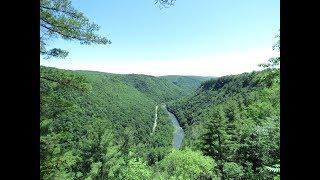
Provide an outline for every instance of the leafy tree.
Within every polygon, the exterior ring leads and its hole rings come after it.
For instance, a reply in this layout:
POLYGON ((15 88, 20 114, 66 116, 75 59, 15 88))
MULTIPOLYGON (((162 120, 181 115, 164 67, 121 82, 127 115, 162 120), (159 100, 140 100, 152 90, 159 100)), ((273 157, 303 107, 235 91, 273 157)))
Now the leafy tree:
POLYGON ((274 175, 263 167, 278 163, 276 159, 280 159, 280 80, 280 73, 279 69, 266 69, 262 71, 222 77, 204 82, 196 92, 196 93, 185 97, 173 103, 168 104, 170 111, 174 112, 180 122, 186 122, 184 143, 186 147, 189 147, 195 150, 201 150, 204 154, 212 157, 217 164, 218 173, 228 180, 230 174, 242 174, 241 179, 272 179, 274 175))
POLYGON ((85 180, 92 180, 96 178, 97 177, 99 177, 100 169, 101 171, 102 163, 100 162, 96 162, 98 163, 93 163, 91 164, 91 168, 90 173, 89 171, 87 178, 86 176, 85 180))
POLYGON ((209 157, 201 155, 203 153, 193 151, 189 149, 184 150, 174 150, 167 156, 157 164, 158 172, 162 172, 162 176, 168 179, 217 179, 216 174, 213 169, 215 168, 216 164, 214 160, 209 157))
POLYGON ((229 158, 232 145, 232 134, 228 132, 233 130, 234 129, 228 127, 233 123, 229 123, 227 117, 225 113, 221 107, 218 107, 214 109, 211 109, 207 118, 209 118, 205 126, 206 131, 202 138, 203 139, 202 148, 201 148, 205 155, 209 156, 216 160, 218 165, 217 167, 219 170, 221 174, 222 179, 226 178, 225 177, 225 173, 223 169, 224 164, 229 158))
POLYGON ((76 161, 75 159, 71 160, 74 155, 74 151, 65 151, 61 145, 64 140, 68 137, 68 133, 64 131, 57 130, 54 125, 59 115, 64 112, 71 112, 74 108, 73 103, 71 103, 61 96, 61 92, 62 93, 67 90, 75 89, 78 91, 85 92, 90 91, 91 86, 87 84, 87 82, 82 77, 60 71, 52 71, 49 69, 45 69, 41 66, 40 83, 40 175, 42 179, 46 179, 51 177, 62 176, 66 176, 66 173, 70 171, 71 166, 73 166, 76 161), (72 163, 69 162, 70 159, 72 163))
POLYGON ((231 162, 227 162, 225 163, 224 163, 223 167, 223 171, 225 174, 225 178, 228 179, 238 180, 242 179, 243 174, 243 170, 242 166, 237 164, 238 163, 231 162))
POLYGON ((274 174, 273 180, 280 180, 280 164, 274 164, 274 165, 270 167, 271 166, 265 166, 266 169, 273 174, 274 174))
POLYGON ((101 119, 95 119, 90 127, 87 127, 88 130, 87 139, 88 140, 86 144, 87 147, 85 151, 83 151, 83 159, 87 160, 88 159, 91 164, 91 168, 90 172, 86 178, 93 179, 104 179, 115 178, 120 174, 122 166, 125 164, 122 155, 120 151, 120 146, 116 145, 114 140, 113 129, 111 123, 101 119))
POLYGON ((152 172, 149 166, 141 159, 132 158, 134 159, 130 159, 127 165, 124 169, 123 176, 124 179, 133 180, 150 179, 151 179, 152 172))

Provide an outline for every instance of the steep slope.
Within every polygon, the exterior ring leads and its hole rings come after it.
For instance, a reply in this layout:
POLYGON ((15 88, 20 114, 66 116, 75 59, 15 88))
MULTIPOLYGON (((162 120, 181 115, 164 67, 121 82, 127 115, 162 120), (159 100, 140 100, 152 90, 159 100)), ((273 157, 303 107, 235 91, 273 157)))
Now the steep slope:
POLYGON ((151 135, 154 118, 154 110, 158 102, 173 99, 181 95, 179 89, 175 85, 163 80, 158 80, 154 77, 125 75, 121 75, 97 72, 81 71, 71 71, 41 66, 41 70, 40 89, 41 99, 40 103, 41 107, 40 123, 41 129, 41 175, 48 178, 66 176, 62 170, 56 170, 56 162, 64 159, 68 159, 61 167, 69 172, 71 167, 73 172, 82 173, 81 177, 86 177, 90 176, 91 166, 95 166, 95 163, 103 163, 102 153, 110 152, 100 149, 103 148, 120 149, 115 152, 124 154, 118 157, 119 163, 122 157, 130 158, 134 155, 141 158, 151 164, 162 159, 170 150, 171 146, 173 129, 164 110, 159 107, 158 118, 158 124, 154 134, 155 135, 151 135), (172 93, 166 93, 165 88, 170 88, 172 93), (142 83, 144 86, 137 86, 142 83), (108 142, 103 147, 102 144, 108 142))
POLYGON ((128 172, 145 175, 144 179, 148 179, 152 176, 172 177, 176 175, 171 173, 172 161, 180 160, 181 156, 191 164, 176 164, 177 168, 185 169, 190 165, 194 166, 195 160, 189 161, 192 157, 196 159, 203 159, 196 164, 194 171, 199 173, 198 168, 202 168, 201 172, 197 177, 214 176, 222 174, 228 179, 272 179, 273 175, 267 168, 279 164, 279 70, 268 70, 232 76, 227 76, 202 82, 196 91, 190 93, 190 89, 195 88, 198 82, 189 80, 183 81, 177 77, 169 77, 171 81, 162 77, 157 77, 133 74, 124 75, 87 71, 71 71, 41 66, 40 93, 40 122, 41 134, 40 138, 41 174, 41 179, 94 179, 100 177, 111 179, 129 179, 128 172), (161 103, 166 102, 168 109, 175 114, 185 132, 181 154, 172 150, 172 137, 174 129, 169 120, 168 112, 161 106, 157 109, 157 125, 153 134, 151 133, 155 117, 155 107, 161 103), (179 81, 181 86, 176 85, 179 81), (193 150, 184 150, 188 148, 193 150))
MULTIPOLYGON (((114 75, 95 72, 83 72, 69 71, 52 68, 42 67, 42 74, 49 76, 54 73, 58 72, 67 73, 85 78, 87 82, 92 88, 90 92, 85 93, 70 89, 63 91, 53 90, 54 93, 64 98, 69 102, 73 104, 75 111, 68 111, 68 115, 61 114, 61 120, 66 121, 71 121, 75 123, 83 123, 91 121, 95 118, 104 119, 108 121, 111 121, 115 129, 117 129, 116 134, 120 137, 126 126, 132 128, 134 133, 134 138, 140 141, 144 142, 148 136, 144 136, 150 133, 150 126, 152 128, 153 110, 156 105, 154 100, 149 98, 144 94, 135 88, 123 82, 121 79, 114 75)), ((59 122, 60 117, 54 121, 59 122)))
POLYGON ((41 70, 42 74, 49 76, 58 72, 63 73, 68 73, 77 76, 83 77, 91 87, 93 89, 88 93, 83 93, 72 90, 59 94, 69 101, 76 104, 77 108, 81 109, 81 120, 86 121, 93 117, 108 119, 114 124, 115 128, 120 130, 119 132, 126 126, 130 126, 137 131, 135 138, 143 140, 147 137, 139 137, 149 133, 150 127, 152 127, 153 112, 155 107, 158 103, 164 102, 176 99, 185 95, 183 89, 166 80, 152 76, 136 74, 116 74, 88 71, 69 71, 55 68, 43 67, 42 65, 41 70), (144 126, 148 128, 140 128, 144 126))
POLYGON ((275 108, 279 108, 279 73, 274 73, 268 70, 259 72, 245 73, 239 75, 223 76, 225 77, 215 78, 202 82, 198 89, 192 94, 169 104, 167 107, 177 115, 180 122, 183 126, 191 125, 199 121, 200 115, 209 109, 213 106, 229 101, 230 99, 238 101, 241 105, 246 106, 250 103, 252 103, 254 99, 260 101, 268 99, 263 99, 259 98, 263 96, 265 98, 270 94, 269 98, 272 98, 272 102, 275 108), (262 92, 265 93, 270 93, 268 94, 261 94, 262 92), (256 98, 251 96, 256 95, 256 98))
POLYGON ((148 75, 138 74, 119 74, 107 73, 92 71, 84 71, 80 70, 78 71, 74 71, 86 76, 91 76, 94 74, 97 76, 105 76, 121 82, 129 86, 134 88, 148 97, 153 100, 159 103, 170 101, 181 97, 187 94, 187 91, 189 91, 188 87, 184 86, 180 86, 175 84, 166 78, 157 77, 148 75))
POLYGON ((150 98, 157 102, 165 102, 179 98, 185 95, 185 89, 182 87, 180 87, 169 81, 165 79, 163 79, 156 77, 147 75, 135 74, 129 74, 125 75, 120 76, 123 81, 127 84, 134 87, 135 88, 146 95, 150 98))
MULTIPOLYGON (((245 179, 262 179, 268 177, 272 179, 273 175, 265 167, 274 165, 279 163, 280 159, 280 92, 280 78, 279 69, 271 69, 258 72, 244 73, 239 75, 227 76, 203 82, 196 92, 175 102, 168 104, 168 109, 175 114, 185 130, 186 135, 183 144, 184 147, 190 147, 197 150, 201 150, 204 154, 212 157, 221 163, 219 170, 222 173, 226 173, 232 168, 231 174, 237 173, 245 179)), ((224 174, 225 177, 229 175, 224 174)))
POLYGON ((172 75, 168 75, 166 76, 160 76, 160 78, 167 80, 178 86, 183 89, 186 93, 189 93, 195 90, 199 87, 202 82, 216 77, 212 77, 196 76, 186 76, 172 75))

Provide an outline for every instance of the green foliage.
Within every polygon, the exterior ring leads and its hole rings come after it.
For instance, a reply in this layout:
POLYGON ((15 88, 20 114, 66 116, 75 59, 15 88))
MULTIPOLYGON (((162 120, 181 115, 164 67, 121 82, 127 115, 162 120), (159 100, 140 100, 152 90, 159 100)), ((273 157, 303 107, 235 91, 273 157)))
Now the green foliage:
POLYGON ((189 149, 184 150, 174 150, 162 160, 157 164, 157 168, 158 172, 162 174, 162 177, 169 179, 217 179, 214 169, 216 165, 215 161, 209 157, 205 156, 201 153, 197 151, 196 152, 189 149))
POLYGON ((57 118, 63 113, 75 111, 74 105, 61 95, 66 91, 76 90, 82 93, 90 91, 90 85, 88 85, 86 80, 79 76, 69 74, 62 71, 50 71, 52 70, 41 67, 40 82, 40 173, 41 179, 61 178, 65 178, 73 176, 70 172, 73 167, 79 159, 79 157, 73 149, 64 149, 64 142, 70 137, 68 131, 64 131, 55 127, 57 118))
POLYGON ((136 74, 127 74, 129 75, 125 75, 119 76, 121 77, 123 82, 124 82, 128 85, 132 86, 142 93, 144 94, 158 103, 161 103, 173 100, 178 98, 181 97, 186 94, 186 91, 187 87, 180 87, 169 81, 165 79, 152 76, 136 74))
POLYGON ((152 173, 152 172, 149 166, 144 162, 140 159, 131 159, 126 167, 125 166, 124 174, 123 178, 125 179, 132 180, 138 180, 147 179, 151 179, 152 173))
POLYGON ((245 73, 240 75, 228 76, 210 80, 202 83, 196 93, 182 98, 175 102, 168 104, 168 108, 175 114, 185 130, 184 146, 189 147, 195 150, 202 150, 204 154, 212 157, 217 162, 217 170, 223 178, 227 178, 231 170, 224 164, 229 163, 236 163, 240 168, 231 167, 240 171, 239 168, 243 174, 242 178, 247 179, 269 179, 274 177, 263 167, 275 163, 280 157, 280 74, 279 69, 268 69, 259 72, 245 73))
POLYGON ((69 71, 41 66, 40 93, 41 98, 40 105, 40 133, 41 179, 61 178, 66 179, 117 179, 125 176, 125 171, 133 173, 137 170, 124 170, 133 158, 139 158, 144 162, 148 162, 148 165, 152 165, 164 158, 170 151, 172 147, 172 133, 173 129, 164 110, 159 107, 158 118, 158 124, 155 133, 151 136, 152 127, 154 118, 154 108, 158 101, 173 99, 179 96, 180 89, 168 81, 151 77, 127 75, 120 75, 83 71, 69 71), (137 82, 143 82, 146 86, 151 88, 145 89, 135 86, 137 82), (165 94, 166 88, 173 89, 171 93, 165 94), (158 88, 165 84, 164 88, 158 88), (161 96, 161 100, 156 99, 161 96))
POLYGON ((243 174, 243 170, 242 166, 237 164, 233 162, 227 162, 223 164, 223 171, 225 175, 225 179, 241 180, 240 179, 242 178, 243 174))
POLYGON ((278 166, 280 157, 280 73, 279 69, 266 69, 262 71, 222 77, 205 81, 192 93, 187 89, 195 86, 196 82, 184 77, 157 77, 133 74, 127 75, 121 75, 87 71, 70 71, 51 68, 41 66, 40 95, 40 179, 47 179, 193 179, 280 179, 280 166, 278 166), (172 135, 174 130, 166 111, 160 103, 166 103, 169 111, 174 113, 185 132, 184 141, 182 150, 173 150, 172 145, 172 135), (158 105, 158 118, 155 132, 151 134, 154 120, 154 107, 158 105))
POLYGON ((272 166, 265 166, 265 169, 270 172, 274 175, 273 178, 275 180, 280 180, 280 164, 275 164, 272 166))
POLYGON ((165 110, 161 107, 162 108, 158 108, 158 115, 157 126, 154 133, 151 137, 150 139, 150 143, 147 150, 147 155, 146 159, 147 159, 149 165, 153 165, 157 162, 161 160, 168 154, 171 152, 172 145, 172 141, 174 128, 171 123, 168 119, 169 117, 165 110))
POLYGON ((89 173, 88 174, 88 178, 87 176, 86 180, 90 180, 94 179, 94 178, 99 176, 100 171, 102 164, 101 162, 96 162, 98 163, 92 163, 91 165, 91 169, 89 173))
POLYGON ((274 164, 276 165, 271 166, 273 167, 267 166, 266 165, 266 169, 271 172, 276 173, 280 173, 280 165, 278 164, 274 164))
POLYGON ((203 81, 211 79, 212 77, 193 76, 182 76, 172 75, 169 75, 165 76, 161 76, 159 77, 167 80, 180 87, 184 90, 186 94, 189 94, 196 90, 200 85, 203 81))

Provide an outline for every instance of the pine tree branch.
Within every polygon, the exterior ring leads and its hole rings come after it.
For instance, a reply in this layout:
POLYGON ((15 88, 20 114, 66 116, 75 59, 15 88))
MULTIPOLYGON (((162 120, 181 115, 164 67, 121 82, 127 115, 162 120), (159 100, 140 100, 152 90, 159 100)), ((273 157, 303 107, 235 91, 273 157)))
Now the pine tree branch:
POLYGON ((78 37, 65 34, 60 31, 56 30, 53 28, 47 26, 43 24, 41 24, 39 25, 47 29, 60 35, 67 38, 74 39, 81 41, 89 41, 86 39, 80 38, 78 37))
POLYGON ((78 13, 63 10, 61 9, 54 8, 41 5, 40 4, 40 8, 41 8, 54 11, 59 12, 61 12, 69 15, 74 18, 78 18, 82 16, 78 15, 76 14, 78 13))

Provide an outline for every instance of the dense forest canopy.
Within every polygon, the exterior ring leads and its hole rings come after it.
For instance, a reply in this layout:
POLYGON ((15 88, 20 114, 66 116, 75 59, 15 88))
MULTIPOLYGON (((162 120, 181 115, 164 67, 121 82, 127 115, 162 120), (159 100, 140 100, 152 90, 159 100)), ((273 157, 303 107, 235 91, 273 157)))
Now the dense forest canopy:
POLYGON ((168 75, 166 76, 159 76, 162 78, 168 80, 174 84, 180 87, 186 91, 186 93, 188 93, 192 92, 198 88, 203 81, 208 80, 213 78, 215 77, 211 77, 195 76, 184 76, 172 75, 168 75))
POLYGON ((270 172, 267 167, 271 167, 280 163, 280 106, 279 69, 274 69, 258 72, 246 73, 239 75, 222 77, 217 79, 207 81, 202 84, 195 94, 188 97, 183 98, 168 105, 170 111, 175 114, 186 132, 186 136, 184 140, 184 146, 196 150, 200 150, 206 155, 211 157, 217 161, 219 173, 224 177, 237 177, 243 179, 268 179, 272 178, 274 174, 270 172), (232 168, 227 170, 224 168, 232 168))
POLYGON ((279 119, 279 69, 267 69, 263 71, 216 78, 202 82, 199 87, 194 93, 186 94, 180 93, 185 91, 170 81, 151 76, 139 75, 122 75, 85 71, 70 71, 41 66, 41 73, 41 125, 41 179, 59 178, 68 179, 120 179, 132 177, 141 177, 137 179, 150 179, 154 176, 159 179, 192 177, 192 179, 203 178, 208 179, 216 177, 247 179, 269 179, 278 176, 277 168, 280 162, 279 119), (155 134, 151 135, 155 106, 170 101, 167 108, 176 115, 186 134, 181 153, 172 148, 172 135, 174 130, 164 109, 160 109, 158 113, 158 123, 155 134), (63 78, 63 82, 54 82, 49 79, 63 78), (176 171, 171 171, 174 164, 176 171), (71 82, 77 82, 73 87, 71 82))
MULTIPOLYGON (((87 71, 69 71, 41 66, 41 124, 41 176, 43 179, 58 178, 81 178, 94 177, 90 172, 98 166, 107 168, 102 156, 109 156, 106 152, 109 148, 114 149, 114 155, 119 154, 119 158, 127 158, 119 168, 127 166, 130 159, 135 162, 134 157, 141 159, 137 162, 153 165, 170 152, 171 146, 173 128, 168 119, 164 109, 160 109, 158 113, 158 124, 155 133, 151 137, 155 106, 161 103, 182 97, 184 94, 185 90, 166 80, 151 76, 130 74, 128 75, 121 75, 87 71), (112 143, 107 145, 102 146, 101 143, 112 143), (103 149, 97 150, 98 147, 103 149)), ((110 177, 101 171, 97 171, 101 176, 110 177)))

